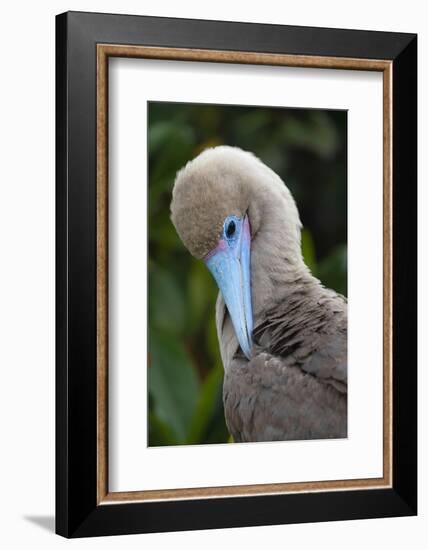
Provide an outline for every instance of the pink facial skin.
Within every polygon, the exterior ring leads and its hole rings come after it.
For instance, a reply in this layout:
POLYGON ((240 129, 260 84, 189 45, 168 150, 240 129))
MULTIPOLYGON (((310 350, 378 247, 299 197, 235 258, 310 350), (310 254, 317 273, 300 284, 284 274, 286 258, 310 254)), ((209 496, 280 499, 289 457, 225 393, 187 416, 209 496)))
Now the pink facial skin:
POLYGON ((218 243, 216 247, 209 252, 203 259, 204 262, 206 262, 213 256, 217 253, 217 252, 226 250, 228 246, 226 241, 222 238, 221 238, 218 243))

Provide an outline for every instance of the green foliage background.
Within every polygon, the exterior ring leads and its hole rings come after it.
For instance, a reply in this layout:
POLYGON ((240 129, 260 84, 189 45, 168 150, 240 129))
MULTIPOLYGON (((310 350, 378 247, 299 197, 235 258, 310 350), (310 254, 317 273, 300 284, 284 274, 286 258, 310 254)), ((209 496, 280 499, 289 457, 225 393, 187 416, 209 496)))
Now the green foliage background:
POLYGON ((253 152, 280 175, 290 189, 297 203, 303 224, 302 249, 306 262, 314 273, 325 285, 347 295, 347 117, 345 111, 183 104, 150 102, 149 107, 149 130, 148 143, 149 165, 149 342, 149 446, 189 444, 224 443, 230 441, 223 414, 222 395, 223 370, 217 340, 214 309, 217 292, 216 284, 203 263, 194 259, 182 245, 169 218, 169 207, 175 174, 185 163, 207 147, 223 144, 234 145, 253 152))

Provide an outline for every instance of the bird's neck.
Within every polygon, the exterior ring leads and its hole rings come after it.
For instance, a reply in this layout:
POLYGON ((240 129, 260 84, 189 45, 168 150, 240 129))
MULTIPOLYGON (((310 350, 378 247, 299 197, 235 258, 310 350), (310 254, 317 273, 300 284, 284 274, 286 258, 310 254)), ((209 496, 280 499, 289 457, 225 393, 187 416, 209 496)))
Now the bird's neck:
POLYGON ((313 277, 303 260, 301 249, 301 225, 298 210, 289 190, 279 178, 273 172, 268 171, 265 178, 260 178, 259 184, 253 187, 251 191, 251 201, 249 207, 249 217, 252 230, 251 253, 251 273, 253 316, 255 327, 265 311, 272 308, 286 296, 298 291, 300 285, 319 287, 319 281, 313 277), (268 183, 264 184, 265 179, 268 183))
POLYGON ((303 260, 300 249, 300 243, 291 243, 289 238, 283 233, 272 239, 272 232, 268 229, 264 232, 260 232, 252 242, 251 263, 251 272, 252 298, 254 326, 263 320, 265 313, 292 295, 299 292, 302 287, 319 287, 320 283, 310 272, 303 260))

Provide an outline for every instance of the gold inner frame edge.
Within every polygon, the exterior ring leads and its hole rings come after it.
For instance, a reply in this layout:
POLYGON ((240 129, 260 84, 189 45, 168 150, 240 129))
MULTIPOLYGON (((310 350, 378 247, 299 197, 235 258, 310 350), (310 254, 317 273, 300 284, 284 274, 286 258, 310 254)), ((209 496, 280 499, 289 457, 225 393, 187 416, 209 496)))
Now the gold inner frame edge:
POLYGON ((96 253, 97 257, 97 357, 96 361, 97 375, 97 505, 105 505, 113 503, 206 498, 217 498, 288 493, 387 488, 392 486, 392 284, 392 76, 393 65, 392 61, 348 58, 215 50, 120 45, 121 44, 97 44, 97 84, 96 105, 97 127, 96 138, 97 164, 96 189, 97 211, 96 215, 97 233, 96 253), (108 485, 108 61, 109 57, 124 57, 172 60, 284 66, 291 67, 373 71, 383 72, 383 477, 377 478, 262 484, 233 486, 118 492, 109 492, 108 485))

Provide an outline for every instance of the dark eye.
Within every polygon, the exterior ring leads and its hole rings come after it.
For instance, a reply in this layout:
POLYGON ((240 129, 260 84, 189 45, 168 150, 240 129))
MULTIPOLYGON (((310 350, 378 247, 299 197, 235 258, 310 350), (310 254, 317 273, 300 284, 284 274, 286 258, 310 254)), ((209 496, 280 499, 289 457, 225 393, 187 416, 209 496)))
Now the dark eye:
POLYGON ((236 228, 235 222, 233 220, 229 222, 229 223, 226 230, 226 235, 229 239, 230 238, 234 235, 236 228))

